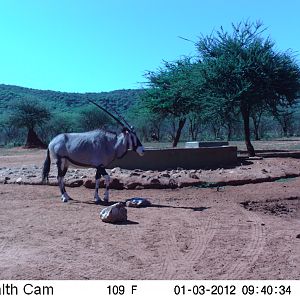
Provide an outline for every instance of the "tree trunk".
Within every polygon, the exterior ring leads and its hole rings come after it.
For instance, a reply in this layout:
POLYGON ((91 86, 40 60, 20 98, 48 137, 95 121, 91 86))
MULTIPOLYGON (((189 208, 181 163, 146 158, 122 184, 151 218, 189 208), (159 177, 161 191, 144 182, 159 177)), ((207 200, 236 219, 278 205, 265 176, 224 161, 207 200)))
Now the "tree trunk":
POLYGON ((229 123, 227 123, 227 141, 230 141, 232 136, 232 125, 229 123))
POLYGON ((197 138, 196 129, 193 123, 191 121, 190 123, 189 130, 191 139, 192 141, 196 141, 197 138))
POLYGON ((260 140, 259 136, 259 132, 257 127, 255 125, 254 128, 254 132, 255 140, 258 141, 260 140))
POLYGON ((262 113, 258 113, 256 116, 255 113, 252 115, 253 124, 254 132, 255 139, 256 141, 260 140, 259 135, 259 129, 262 113))
POLYGON ((173 141, 173 145, 171 146, 176 147, 177 147, 177 145, 179 141, 181 133, 182 130, 185 124, 186 120, 186 118, 181 119, 179 121, 178 128, 176 132, 176 134, 173 141))
POLYGON ((282 124, 283 135, 284 137, 288 137, 289 136, 288 131, 289 133, 289 128, 290 126, 288 116, 284 116, 282 124))
POLYGON ((27 148, 41 148, 46 149, 47 147, 40 139, 37 135, 33 128, 29 128, 28 131, 26 143, 24 147, 27 148))
POLYGON ((253 145, 251 144, 250 133, 250 115, 249 108, 242 108, 241 111, 243 119, 244 128, 245 142, 246 146, 249 156, 255 156, 255 151, 253 145))
POLYGON ((190 137, 192 141, 196 141, 197 139, 197 138, 199 131, 199 122, 200 122, 199 118, 194 117, 193 119, 193 117, 189 117, 189 131, 190 137))
POLYGON ((283 132, 283 137, 288 137, 288 127, 285 123, 283 127, 282 126, 283 132))

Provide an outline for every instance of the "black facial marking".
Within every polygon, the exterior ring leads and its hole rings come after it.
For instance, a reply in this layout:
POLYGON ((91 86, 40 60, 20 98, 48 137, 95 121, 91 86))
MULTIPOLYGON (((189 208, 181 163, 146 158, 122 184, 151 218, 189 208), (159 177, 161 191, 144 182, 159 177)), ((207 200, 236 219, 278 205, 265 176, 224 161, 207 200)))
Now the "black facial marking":
POLYGON ((135 150, 136 148, 136 146, 134 142, 134 138, 133 135, 130 135, 131 140, 132 144, 132 149, 135 150))

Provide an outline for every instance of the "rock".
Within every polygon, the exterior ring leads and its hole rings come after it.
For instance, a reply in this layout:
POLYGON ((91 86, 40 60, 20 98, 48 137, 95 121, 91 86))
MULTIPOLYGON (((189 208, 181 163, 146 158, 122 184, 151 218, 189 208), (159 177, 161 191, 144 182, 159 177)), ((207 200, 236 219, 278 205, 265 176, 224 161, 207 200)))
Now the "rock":
POLYGON ((139 176, 142 174, 135 172, 133 172, 128 175, 130 176, 139 176))
POLYGON ((152 170, 148 170, 144 172, 144 174, 149 175, 153 174, 155 172, 152 170))
POLYGON ((135 187, 135 190, 141 190, 145 188, 143 185, 139 184, 135 187))
POLYGON ((299 233, 296 237, 296 238, 300 239, 300 235, 299 233))
POLYGON ((111 178, 110 184, 109 186, 110 188, 120 190, 124 188, 124 184, 121 182, 120 181, 118 178, 111 178))
POLYGON ((138 182, 130 182, 125 185, 126 189, 132 190, 137 188, 136 187, 140 185, 138 182))
POLYGON ((177 173, 177 174, 172 175, 173 178, 178 178, 182 177, 182 175, 177 173))
POLYGON ((116 167, 112 169, 111 168, 111 173, 114 173, 122 171, 121 170, 121 168, 120 167, 116 167))
POLYGON ((130 198, 132 199, 127 199, 126 202, 126 206, 131 207, 146 207, 151 206, 151 202, 148 200, 144 198, 130 198))
POLYGON ((83 185, 83 180, 79 179, 75 179, 77 180, 71 180, 68 182, 68 186, 71 187, 79 187, 83 185))
POLYGON ((144 185, 148 188, 162 188, 163 186, 161 181, 157 178, 148 178, 147 181, 148 182, 144 185))
POLYGON ((178 182, 172 178, 169 180, 169 184, 168 184, 170 188, 177 188, 178 186, 178 182))
POLYGON ((166 173, 163 173, 159 176, 163 177, 170 178, 170 174, 166 173))
POLYGON ((89 179, 85 181, 84 181, 83 185, 87 188, 94 189, 95 187, 95 182, 93 180, 89 179))
POLYGON ((160 184, 160 180, 157 178, 153 178, 150 180, 150 184, 152 184, 157 185, 155 184, 160 184))
POLYGON ((191 172, 189 175, 190 178, 195 179, 199 179, 199 176, 195 173, 197 172, 191 172))
POLYGON ((0 176, 0 183, 6 184, 7 182, 6 177, 4 177, 0 176))
POLYGON ((120 202, 105 208, 100 212, 100 217, 103 222, 114 223, 118 222, 122 222, 127 221, 127 211, 124 203, 120 202))
POLYGON ((26 176, 28 177, 26 178, 34 178, 38 176, 35 174, 30 174, 26 176))
POLYGON ((21 184, 23 180, 22 181, 22 177, 20 177, 16 179, 15 182, 19 184, 21 184))

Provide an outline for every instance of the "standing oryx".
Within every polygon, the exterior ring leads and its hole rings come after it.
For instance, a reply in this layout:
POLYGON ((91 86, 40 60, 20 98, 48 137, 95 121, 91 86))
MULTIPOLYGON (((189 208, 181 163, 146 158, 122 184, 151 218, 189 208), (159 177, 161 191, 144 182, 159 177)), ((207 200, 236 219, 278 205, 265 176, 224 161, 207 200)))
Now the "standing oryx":
POLYGON ((123 130, 119 135, 99 129, 93 131, 81 133, 66 133, 60 134, 53 139, 49 144, 46 158, 43 169, 43 181, 48 178, 51 163, 50 156, 56 160, 58 170, 58 174, 57 178, 61 194, 61 198, 63 202, 67 202, 70 198, 65 189, 64 184, 64 177, 70 164, 71 165, 79 167, 92 168, 96 168, 96 176, 95 193, 94 197, 96 202, 100 202, 101 200, 98 194, 99 185, 101 174, 105 179, 105 184, 106 188, 104 196, 104 202, 109 202, 109 188, 110 178, 105 169, 114 159, 123 157, 129 149, 136 151, 141 157, 144 153, 144 148, 133 129, 120 115, 122 122, 109 112, 94 102, 90 101, 106 112, 116 120, 119 124, 123 126, 123 130))

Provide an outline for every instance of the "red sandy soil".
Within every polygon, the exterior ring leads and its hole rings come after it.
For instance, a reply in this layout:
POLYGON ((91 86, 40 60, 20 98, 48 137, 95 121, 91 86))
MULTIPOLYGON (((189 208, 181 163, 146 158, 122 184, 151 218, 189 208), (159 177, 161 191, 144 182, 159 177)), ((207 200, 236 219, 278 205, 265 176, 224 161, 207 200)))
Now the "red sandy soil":
MULTIPOLYGON (((93 204, 93 191, 84 187, 68 188, 68 192, 74 199, 65 204, 60 201, 59 190, 56 186, 0 184, 0 279, 169 279, 300 279, 300 176, 289 180, 213 188, 188 187, 179 189, 111 190, 111 201, 115 202, 134 197, 144 197, 150 200, 153 206, 145 208, 128 208, 128 222, 120 224, 110 224, 102 222, 99 217, 99 213, 103 206, 93 204)), ((44 158, 39 152, 17 152, 0 156, 0 167, 22 166, 23 163, 41 165, 44 158)), ((285 159, 285 173, 299 163, 299 159, 285 159)), ((282 159, 263 159, 267 163, 256 168, 266 169, 266 164, 284 163, 282 159)), ((210 170, 213 183, 214 172, 210 170)), ((246 168, 244 176, 249 176, 246 168)))

